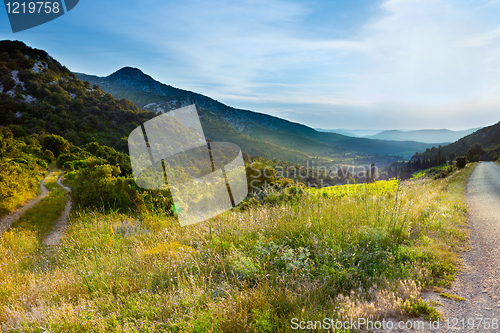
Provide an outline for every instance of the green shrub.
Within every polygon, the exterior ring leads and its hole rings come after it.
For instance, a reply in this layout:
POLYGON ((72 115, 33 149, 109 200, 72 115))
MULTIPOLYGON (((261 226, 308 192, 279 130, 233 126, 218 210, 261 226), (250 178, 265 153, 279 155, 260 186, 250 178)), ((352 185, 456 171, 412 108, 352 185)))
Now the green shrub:
POLYGON ((252 207, 258 206, 259 204, 259 203, 255 198, 251 197, 242 201, 238 206, 239 209, 243 211, 247 210, 252 207))
POLYGON ((255 161, 246 166, 247 179, 248 185, 248 191, 250 192, 254 191, 263 187, 267 184, 274 184, 276 181, 276 170, 272 167, 260 161, 255 161))
POLYGON ((62 137, 58 135, 47 135, 42 138, 43 146, 45 149, 49 150, 53 153, 56 158, 62 153, 69 151, 70 146, 71 148, 71 143, 62 137))
POLYGON ((42 169, 47 167, 48 160, 45 157, 39 142, 34 138, 27 137, 16 139, 9 128, 0 128, 0 214, 6 213, 14 209, 25 200, 35 197, 42 177, 42 169))
POLYGON ((5 92, 12 90, 15 86, 16 84, 13 78, 9 75, 5 75, 0 78, 0 83, 3 87, 5 92))
POLYGON ((87 163, 88 167, 80 170, 72 175, 73 180, 70 184, 72 188, 71 194, 74 205, 79 208, 100 208, 106 210, 121 210, 126 211, 138 209, 143 205, 143 201, 134 188, 124 179, 118 176, 121 168, 107 164, 101 165, 99 160, 89 160, 87 163))
POLYGON ((462 157, 457 157, 456 160, 456 165, 459 169, 463 169, 466 166, 467 162, 467 158, 464 156, 460 156, 462 157))
POLYGON ((435 321, 441 318, 441 317, 438 311, 431 306, 425 301, 421 300, 420 300, 408 305, 407 305, 405 309, 408 313, 418 317, 423 316, 425 320, 430 320, 435 321))
POLYGON ((0 162, 0 214, 4 214, 16 208, 22 202, 35 196, 38 189, 41 178, 41 170, 35 166, 28 164, 11 161, 7 162, 0 162))

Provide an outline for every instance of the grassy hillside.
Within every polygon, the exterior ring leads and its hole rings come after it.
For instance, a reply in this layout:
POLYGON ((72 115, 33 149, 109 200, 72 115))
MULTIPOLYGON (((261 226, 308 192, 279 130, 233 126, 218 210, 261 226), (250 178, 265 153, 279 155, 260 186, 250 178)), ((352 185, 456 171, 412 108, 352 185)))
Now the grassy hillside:
POLYGON ((257 137, 262 140, 286 147, 295 149, 300 151, 313 153, 322 156, 327 156, 332 157, 352 153, 352 152, 347 149, 341 149, 335 146, 325 144, 316 140, 305 137, 299 135, 281 132, 264 128, 256 124, 252 124, 251 133, 252 137, 257 137))
MULTIPOLYGON (((246 153, 251 156, 255 155, 263 157, 270 160, 276 159, 293 163, 303 164, 307 161, 317 157, 313 152, 307 153, 295 148, 287 142, 285 145, 276 144, 257 139, 243 134, 239 132, 224 122, 214 121, 213 118, 204 116, 206 111, 201 109, 199 113, 201 118, 205 136, 216 142, 231 142, 236 144, 246 153)), ((323 158, 318 159, 325 165, 330 165, 333 158, 323 158)), ((343 162, 348 162, 350 159, 342 159, 343 162)))

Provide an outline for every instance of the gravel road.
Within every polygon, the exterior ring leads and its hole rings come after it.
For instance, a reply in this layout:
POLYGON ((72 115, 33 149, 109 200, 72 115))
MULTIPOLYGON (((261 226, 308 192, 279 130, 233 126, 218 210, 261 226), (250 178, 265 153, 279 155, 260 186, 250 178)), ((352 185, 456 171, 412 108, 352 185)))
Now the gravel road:
POLYGON ((435 294, 429 297, 443 304, 438 310, 449 320, 449 324, 441 322, 441 329, 433 332, 500 332, 500 166, 492 162, 482 162, 475 169, 468 182, 466 189, 466 196, 469 212, 469 230, 471 250, 462 255, 464 263, 464 271, 459 274, 449 293, 466 298, 465 301, 456 301, 443 298, 435 294), (468 325, 474 323, 474 328, 468 325))

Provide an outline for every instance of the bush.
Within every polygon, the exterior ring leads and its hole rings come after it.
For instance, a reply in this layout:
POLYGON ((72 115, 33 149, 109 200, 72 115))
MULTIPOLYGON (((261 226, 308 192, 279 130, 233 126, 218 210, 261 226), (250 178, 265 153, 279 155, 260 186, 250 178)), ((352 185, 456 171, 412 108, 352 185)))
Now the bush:
POLYGON ((42 140, 44 148, 51 151, 54 155, 57 158, 61 153, 66 152, 68 151, 71 146, 71 145, 67 140, 62 137, 58 135, 46 135, 42 140))
POLYGON ((259 201, 252 197, 244 200, 238 205, 238 208, 242 211, 244 211, 249 209, 252 207, 258 206, 260 204, 259 201))
POLYGON ((266 185, 273 184, 276 182, 276 170, 272 167, 263 163, 258 161, 254 161, 254 162, 246 166, 247 179, 248 191, 251 192, 262 188, 266 185))
POLYGON ((38 188, 38 184, 41 179, 38 167, 24 163, 18 163, 13 161, 9 162, 4 162, 0 161, 0 189, 0 215, 8 212, 16 208, 21 203, 26 200, 36 196, 36 192, 38 188))
POLYGON ((5 93, 6 92, 12 90, 15 86, 16 84, 14 80, 10 75, 5 75, 0 78, 0 84, 2 84, 5 93))
POLYGON ((128 211, 132 209, 138 209, 143 203, 136 190, 124 179, 117 177, 120 172, 119 167, 108 165, 91 165, 87 168, 77 171, 71 184, 72 189, 71 196, 76 207, 85 208, 102 208, 107 211, 111 209, 128 211))
POLYGON ((35 196, 38 189, 38 185, 42 177, 42 168, 46 168, 48 160, 45 157, 39 142, 33 137, 24 137, 17 140, 9 128, 3 127, 0 130, 0 214, 6 213, 17 207, 21 203, 26 200, 35 196))
POLYGON ((460 156, 462 157, 457 157, 456 160, 456 165, 459 169, 463 169, 466 166, 467 162, 467 158, 464 156, 460 156))

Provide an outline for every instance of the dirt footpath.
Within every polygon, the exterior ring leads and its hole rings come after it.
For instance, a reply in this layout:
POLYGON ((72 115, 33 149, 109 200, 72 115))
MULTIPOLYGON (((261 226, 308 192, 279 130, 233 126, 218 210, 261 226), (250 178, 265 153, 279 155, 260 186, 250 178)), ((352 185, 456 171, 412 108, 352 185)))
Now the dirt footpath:
MULTIPOLYGON (((71 199, 69 197, 66 204, 65 209, 61 215, 56 223, 52 232, 43 240, 43 244, 48 245, 54 246, 59 245, 62 234, 67 224, 72 205, 71 199)), ((67 191, 68 193, 72 191, 70 188, 65 186, 61 183, 61 179, 63 174, 57 179, 57 184, 67 191)))
POLYGON ((36 198, 29 201, 21 207, 13 211, 7 215, 0 219, 0 236, 9 229, 13 222, 19 219, 20 216, 26 211, 31 208, 39 202, 50 193, 44 185, 45 178, 41 181, 40 188, 41 192, 36 198))

